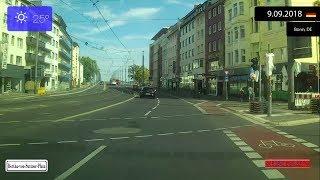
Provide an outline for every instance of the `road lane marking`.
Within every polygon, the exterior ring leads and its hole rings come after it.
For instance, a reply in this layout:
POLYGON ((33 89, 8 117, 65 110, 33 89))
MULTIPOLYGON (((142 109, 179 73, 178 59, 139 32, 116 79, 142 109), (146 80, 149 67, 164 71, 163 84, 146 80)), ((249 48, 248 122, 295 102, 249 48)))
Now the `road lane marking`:
POLYGON ((134 119, 132 118, 131 118, 127 117, 129 118, 125 118, 123 119, 129 120, 130 119, 134 119))
POLYGON ((78 169, 86 163, 95 156, 99 153, 104 149, 107 147, 105 146, 101 146, 98 148, 83 159, 66 171, 62 174, 55 178, 55 180, 61 180, 65 179, 78 169))
POLYGON ((312 143, 307 142, 305 143, 301 143, 305 146, 311 148, 316 148, 320 147, 312 143))
POLYGON ((246 155, 246 156, 251 159, 262 159, 262 156, 256 152, 248 152, 244 154, 246 155))
POLYGON ((79 141, 60 141, 56 143, 62 144, 65 143, 75 143, 79 141))
POLYGON ((150 118, 155 119, 159 118, 160 117, 156 117, 154 116, 150 118))
POLYGON ((146 112, 144 116, 148 116, 151 112, 152 111, 148 111, 147 114, 146 112))
POLYGON ((22 121, 6 121, 4 122, 0 122, 0 124, 5 124, 16 123, 20 123, 22 121))
POLYGON ((128 99, 124 101, 123 101, 110 105, 109 105, 105 107, 100 108, 86 112, 75 115, 70 116, 63 118, 59 119, 53 122, 59 122, 71 119, 77 117, 86 115, 90 114, 103 110, 108 109, 115 106, 125 103, 134 99, 136 97, 133 97, 128 99))
POLYGON ((48 142, 37 142, 33 143, 27 143, 30 145, 37 145, 48 144, 48 142))
POLYGON ((198 130, 198 132, 208 132, 212 130, 204 129, 202 130, 198 130))
POLYGON ((103 141, 105 139, 87 139, 83 141, 89 142, 98 141, 103 141))
POLYGON ((116 118, 108 118, 112 120, 120 119, 122 118, 118 118, 114 117, 116 118))
POLYGON ((175 133, 159 133, 161 134, 156 134, 160 136, 173 135, 175 133))
POLYGON ((141 138, 150 137, 154 135, 141 135, 139 136, 133 136, 137 138, 141 138))
POLYGON ((216 130, 226 130, 228 128, 215 128, 217 129, 213 129, 216 130))
POLYGON ((9 146, 18 146, 22 144, 0 144, 0 147, 9 146))
POLYGON ((182 131, 177 133, 181 134, 186 134, 193 133, 193 131, 182 131))
POLYGON ((266 175, 268 179, 281 179, 286 177, 279 171, 275 169, 268 169, 266 170, 262 170, 262 172, 266 175))
POLYGON ((239 148, 243 151, 245 152, 250 151, 255 151, 249 146, 240 146, 239 148))
POLYGON ((194 105, 194 103, 188 101, 182 98, 178 98, 181 100, 189 104, 194 105))
POLYGON ((131 137, 112 137, 109 139, 114 140, 123 139, 127 139, 131 137))

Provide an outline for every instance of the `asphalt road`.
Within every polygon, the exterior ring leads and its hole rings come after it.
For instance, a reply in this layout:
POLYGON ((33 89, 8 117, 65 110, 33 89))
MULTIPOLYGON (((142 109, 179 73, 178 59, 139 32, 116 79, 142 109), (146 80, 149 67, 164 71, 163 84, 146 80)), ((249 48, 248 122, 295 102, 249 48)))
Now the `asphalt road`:
POLYGON ((4 166, 0 172, 0 179, 78 179, 90 179, 135 180, 148 179, 171 180, 241 179, 252 179, 259 180, 268 178, 225 133, 229 129, 236 128, 253 127, 257 125, 219 109, 215 113, 205 114, 193 105, 203 102, 194 100, 190 102, 163 94, 156 99, 138 98, 133 95, 110 87, 105 93, 100 85, 95 87, 81 93, 64 96, 44 97, 31 99, 0 102, 0 160, 3 166, 6 159, 47 159, 49 163, 49 171, 45 173, 5 173, 4 166))

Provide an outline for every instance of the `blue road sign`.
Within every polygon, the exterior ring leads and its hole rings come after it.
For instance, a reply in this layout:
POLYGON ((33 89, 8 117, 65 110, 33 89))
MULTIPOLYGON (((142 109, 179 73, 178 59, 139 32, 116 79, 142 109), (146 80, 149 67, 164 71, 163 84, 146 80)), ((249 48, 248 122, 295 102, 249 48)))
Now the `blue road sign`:
POLYGON ((8 31, 31 31, 38 32, 51 31, 52 29, 52 7, 48 6, 9 6, 7 9, 7 27, 8 31))

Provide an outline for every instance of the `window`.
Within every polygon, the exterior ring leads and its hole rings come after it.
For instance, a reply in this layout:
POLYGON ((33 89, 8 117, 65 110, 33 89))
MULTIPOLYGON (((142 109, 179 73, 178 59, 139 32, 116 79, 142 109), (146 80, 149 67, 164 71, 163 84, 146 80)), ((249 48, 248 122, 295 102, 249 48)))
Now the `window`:
POLYGON ((192 35, 192 44, 194 41, 194 35, 192 35))
POLYGON ((232 30, 231 33, 231 37, 230 35, 231 39, 231 42, 235 41, 234 40, 234 34, 232 30))
POLYGON ((216 8, 213 8, 212 15, 213 13, 213 17, 215 17, 217 13, 216 8))
POLYGON ((7 42, 8 42, 8 36, 10 36, 6 33, 2 33, 2 41, 7 42))
POLYGON ((228 12, 228 20, 231 21, 232 17, 232 9, 229 9, 228 12))
POLYGON ((268 23, 268 30, 272 30, 272 22, 270 21, 266 22, 268 23))
POLYGON ((202 28, 201 30, 201 35, 202 39, 204 35, 204 30, 202 28))
POLYGON ((7 13, 4 13, 3 24, 6 24, 7 22, 7 13))
POLYGON ((16 56, 16 65, 20 65, 21 67, 22 63, 22 57, 20 56, 16 56))
POLYGON ((204 67, 203 66, 204 62, 203 64, 203 59, 201 59, 200 62, 200 67, 204 67))
POLYGON ((246 58, 245 55, 246 57, 245 53, 245 49, 241 49, 241 62, 246 62, 246 58))
POLYGON ((189 50, 188 52, 188 56, 190 59, 191 55, 191 50, 189 50))
POLYGON ((15 6, 18 6, 18 0, 15 0, 15 6))
POLYGON ((189 37, 188 40, 189 44, 191 44, 191 37, 189 37))
POLYGON ((252 31, 253 30, 252 32, 254 33, 258 33, 259 31, 259 22, 254 20, 253 18, 251 19, 252 23, 252 29, 253 27, 252 31))
POLYGON ((235 58, 235 62, 238 63, 239 61, 239 54, 238 50, 235 50, 235 54, 234 52, 235 58))
POLYGON ((215 23, 212 27, 212 31, 214 34, 217 30, 216 24, 215 23))
POLYGON ((10 64, 13 64, 14 55, 10 55, 10 64))
POLYGON ((244 3, 243 2, 239 2, 239 14, 242 15, 244 14, 244 3))
POLYGON ((284 25, 284 21, 280 21, 280 27, 283 27, 284 25))
POLYGON ((192 49, 192 54, 191 52, 193 58, 194 56, 194 49, 192 49))
POLYGON ((212 48, 213 46, 213 51, 216 51, 217 49, 217 45, 216 41, 213 41, 212 48))
POLYGON ((218 8, 218 14, 221 14, 222 12, 222 5, 219 5, 218 8))
POLYGON ((186 51, 185 53, 185 59, 187 59, 188 58, 187 53, 186 51))
POLYGON ((212 33, 212 26, 209 26, 209 35, 213 34, 212 33))
POLYGON ((191 24, 189 24, 189 31, 191 31, 191 24))
POLYGON ((258 5, 258 0, 253 0, 253 5, 256 6, 258 5))
POLYGON ((238 8, 237 3, 234 3, 233 6, 233 14, 234 12, 233 17, 236 17, 238 14, 238 8))
POLYGON ((230 38, 231 34, 229 31, 227 36, 229 37, 227 37, 229 45, 231 42, 231 36, 230 38))
POLYGON ((218 31, 221 31, 222 29, 222 22, 220 20, 218 23, 218 31))
POLYGON ((203 49, 203 44, 201 44, 201 52, 203 52, 204 48, 203 49))
POLYGON ((228 60, 228 65, 231 65, 231 53, 229 53, 227 54, 228 60))
POLYGON ((11 38, 11 45, 14 46, 15 42, 14 44, 15 38, 13 35, 11 38))
POLYGON ((210 41, 208 44, 208 45, 209 50, 208 48, 209 52, 212 52, 212 43, 210 41))
POLYGON ((19 38, 18 37, 17 44, 18 42, 18 47, 21 48, 23 48, 23 39, 19 38))
POLYGON ((241 25, 240 28, 240 38, 244 38, 245 36, 245 29, 244 25, 241 25))
POLYGON ((236 41, 238 38, 238 27, 234 27, 234 37, 236 41))
POLYGON ((192 29, 194 29, 194 21, 192 21, 192 29))
POLYGON ((185 33, 189 32, 188 31, 187 27, 188 28, 186 25, 185 29, 185 33))
POLYGON ((219 39, 218 41, 217 48, 219 51, 222 50, 223 44, 222 43, 222 39, 219 39))
POLYGON ((209 10, 208 15, 208 19, 211 19, 212 17, 212 12, 213 11, 209 10))

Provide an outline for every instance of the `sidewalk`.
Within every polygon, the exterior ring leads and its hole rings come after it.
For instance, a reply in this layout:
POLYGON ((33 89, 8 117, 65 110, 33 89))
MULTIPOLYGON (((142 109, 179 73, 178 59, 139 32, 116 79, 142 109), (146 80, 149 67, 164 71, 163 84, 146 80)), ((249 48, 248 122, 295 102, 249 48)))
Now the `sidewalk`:
MULTIPOLYGON (((200 105, 200 107, 204 109, 208 113, 217 111, 217 108, 224 108, 230 111, 248 119, 262 123, 268 123, 277 126, 292 126, 320 122, 320 114, 313 114, 309 111, 293 110, 289 110, 288 107, 287 102, 273 102, 272 107, 272 113, 271 117, 267 117, 267 114, 254 114, 249 111, 249 101, 240 102, 238 98, 232 97, 227 101, 221 97, 217 97, 209 95, 204 95, 199 98, 194 99, 206 100, 207 102, 200 105)), ((178 95, 175 93, 170 93, 176 96, 178 95)))
POLYGON ((320 118, 319 114, 313 114, 309 111, 292 110, 288 110, 287 103, 281 102, 276 102, 272 104, 272 112, 271 117, 267 117, 267 114, 256 114, 249 112, 249 102, 243 102, 243 103, 235 101, 214 101, 218 106, 223 107, 237 113, 239 113, 246 116, 257 120, 261 120, 277 126, 289 126, 307 124, 317 122, 319 122, 320 118))
MULTIPOLYGON (((42 96, 35 94, 21 93, 17 93, 11 92, 13 93, 8 93, 0 94, 0 100, 10 100, 27 99, 36 97, 40 97, 42 96)), ((48 92, 42 97, 51 96, 57 96, 76 93, 79 93, 93 86, 82 86, 84 87, 76 88, 75 88, 71 90, 61 91, 56 91, 48 92)))

